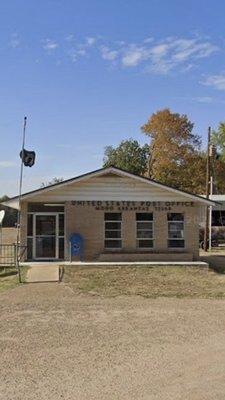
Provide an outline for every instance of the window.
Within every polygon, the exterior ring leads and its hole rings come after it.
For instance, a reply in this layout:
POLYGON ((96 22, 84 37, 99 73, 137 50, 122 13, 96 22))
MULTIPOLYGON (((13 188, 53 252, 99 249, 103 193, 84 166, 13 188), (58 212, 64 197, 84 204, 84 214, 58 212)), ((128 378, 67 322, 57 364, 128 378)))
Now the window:
POLYGON ((219 211, 221 210, 212 210, 212 226, 224 226, 225 224, 225 211, 223 210, 219 211))
POLYGON ((153 213, 136 213, 136 232, 137 248, 144 249, 148 249, 153 248, 153 213))
POLYGON ((168 226, 168 247, 171 248, 184 248, 185 246, 184 233, 184 215, 181 213, 169 213, 167 214, 168 226))
POLYGON ((105 248, 108 249, 121 249, 122 247, 121 231, 122 219, 122 214, 120 213, 105 213, 104 224, 105 222, 105 248))

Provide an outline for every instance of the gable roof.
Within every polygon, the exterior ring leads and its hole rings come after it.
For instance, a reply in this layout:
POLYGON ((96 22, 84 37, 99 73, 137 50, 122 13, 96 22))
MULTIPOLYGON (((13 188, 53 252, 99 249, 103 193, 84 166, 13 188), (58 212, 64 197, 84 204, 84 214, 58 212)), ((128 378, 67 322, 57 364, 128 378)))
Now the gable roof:
MULTIPOLYGON (((182 196, 187 198, 190 200, 204 204, 209 206, 215 205, 215 202, 198 195, 193 194, 182 190, 177 189, 161 183, 155 180, 128 172, 122 169, 112 166, 110 167, 102 168, 97 170, 86 173, 79 176, 68 179, 61 182, 31 191, 24 193, 21 198, 23 200, 33 197, 37 194, 49 192, 67 185, 74 183, 83 182, 94 177, 102 176, 108 174, 112 174, 117 175, 123 177, 131 178, 148 185, 154 186, 182 196)), ((16 196, 1 204, 14 208, 18 208, 19 202, 19 196, 16 196)))

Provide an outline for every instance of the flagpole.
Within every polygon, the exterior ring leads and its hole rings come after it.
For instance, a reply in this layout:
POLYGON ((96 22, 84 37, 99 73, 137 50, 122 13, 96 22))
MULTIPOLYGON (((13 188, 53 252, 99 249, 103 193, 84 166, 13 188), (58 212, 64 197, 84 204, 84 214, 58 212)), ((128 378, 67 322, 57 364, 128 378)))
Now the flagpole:
POLYGON ((17 232, 16 251, 16 261, 18 269, 19 281, 21 284, 21 277, 19 265, 19 250, 20 234, 21 214, 21 198, 22 194, 23 174, 23 157, 25 144, 26 126, 27 121, 27 117, 25 115, 24 119, 23 128, 22 148, 22 153, 20 171, 19 190, 19 206, 17 216, 17 232))

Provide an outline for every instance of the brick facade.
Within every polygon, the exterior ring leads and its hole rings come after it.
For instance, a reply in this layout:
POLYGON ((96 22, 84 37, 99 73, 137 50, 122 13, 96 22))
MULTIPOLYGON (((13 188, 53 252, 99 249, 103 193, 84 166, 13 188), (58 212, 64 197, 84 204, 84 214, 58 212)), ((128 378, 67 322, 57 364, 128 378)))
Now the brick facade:
MULTIPOLYGON (((85 260, 96 260, 100 258, 103 261, 111 260, 115 259, 125 261, 134 260, 147 260, 149 257, 149 252, 138 250, 136 248, 136 211, 122 211, 122 234, 123 250, 116 251, 117 255, 112 255, 112 251, 104 251, 104 210, 97 210, 93 207, 85 206, 81 207, 72 205, 70 201, 65 204, 66 232, 67 240, 72 232, 80 233, 83 237, 85 241, 85 260)), ((153 212, 154 218, 154 248, 151 252, 155 253, 154 258, 166 260, 198 259, 199 253, 199 207, 195 205, 191 207, 174 206, 170 212, 184 213, 185 219, 185 249, 177 250, 167 249, 168 232, 167 211, 155 211, 153 207, 149 207, 148 212, 153 212)), ((67 245, 66 257, 68 260, 68 247, 67 245)))
MULTIPOLYGON (((97 209, 91 206, 86 206, 73 205, 72 202, 65 202, 65 260, 69 260, 69 238, 72 233, 78 233, 83 236, 85 243, 84 259, 90 261, 94 260, 109 261, 144 261, 149 260, 168 261, 197 260, 199 256, 199 206, 196 204, 190 207, 181 206, 173 206, 170 211, 156 211, 154 207, 148 207, 148 212, 153 212, 154 218, 154 249, 146 252, 136 248, 136 211, 128 210, 122 211, 122 250, 113 251, 104 249, 104 216, 105 210, 97 209), (174 250, 167 247, 168 231, 167 212, 179 213, 183 213, 185 220, 185 249, 178 249, 174 250)), ((21 244, 26 245, 27 229, 27 203, 23 202, 21 210, 21 244)), ((118 212, 118 210, 113 210, 113 212, 118 212)))

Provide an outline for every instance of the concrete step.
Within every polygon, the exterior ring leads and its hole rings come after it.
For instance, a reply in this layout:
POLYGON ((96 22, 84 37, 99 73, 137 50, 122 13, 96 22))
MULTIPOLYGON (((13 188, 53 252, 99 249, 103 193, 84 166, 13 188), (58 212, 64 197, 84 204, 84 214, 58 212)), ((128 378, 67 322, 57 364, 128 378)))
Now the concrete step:
POLYGON ((27 273, 27 277, 26 281, 29 283, 42 282, 58 282, 59 280, 59 266, 57 265, 53 265, 46 263, 47 264, 41 265, 30 266, 27 273))

